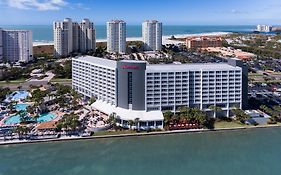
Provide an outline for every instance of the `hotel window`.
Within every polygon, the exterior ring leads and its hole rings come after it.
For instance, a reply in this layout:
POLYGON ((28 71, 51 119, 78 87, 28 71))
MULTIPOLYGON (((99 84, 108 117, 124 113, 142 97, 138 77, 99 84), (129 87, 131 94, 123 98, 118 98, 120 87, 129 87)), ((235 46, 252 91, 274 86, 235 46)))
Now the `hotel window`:
POLYGON ((128 72, 128 104, 132 104, 132 72, 128 72))

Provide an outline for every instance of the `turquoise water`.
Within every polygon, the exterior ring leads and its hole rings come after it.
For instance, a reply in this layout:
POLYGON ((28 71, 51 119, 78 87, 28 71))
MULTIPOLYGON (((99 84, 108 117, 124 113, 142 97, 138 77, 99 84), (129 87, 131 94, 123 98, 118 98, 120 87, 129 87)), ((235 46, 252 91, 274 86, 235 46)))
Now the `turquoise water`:
POLYGON ((4 124, 8 125, 12 125, 20 123, 20 116, 18 115, 14 115, 12 116, 11 116, 4 121, 4 124))
MULTIPOLYGON (((56 115, 52 113, 46 113, 44 114, 40 114, 38 120, 37 118, 37 122, 47 122, 52 120, 57 117, 56 116, 56 115)), ((15 115, 11 116, 7 119, 3 122, 8 125, 12 125, 20 123, 20 116, 18 115, 15 115)), ((24 112, 29 105, 27 104, 17 104, 15 107, 17 111, 21 111, 22 109, 24 112)), ((1 175, 1 172, 0 174, 1 175)))
POLYGON ((39 118, 38 117, 37 122, 47 122, 52 120, 56 118, 56 115, 52 113, 44 113, 46 114, 41 114, 39 118))
MULTIPOLYGON (((50 113, 44 113, 46 114, 41 114, 39 118, 38 117, 37 122, 47 122, 52 120, 57 117, 54 115, 56 114, 50 113)), ((19 115, 15 115, 13 116, 12 116, 5 120, 4 123, 8 125, 12 125, 20 123, 20 117, 19 115)))
POLYGON ((0 146, 0 175, 28 175, 32 174, 41 175, 190 175, 280 175, 281 169, 280 163, 281 161, 281 128, 269 129, 243 130, 240 131, 189 134, 158 136, 148 137, 108 139, 49 143, 24 145, 0 146))
MULTIPOLYGON (((164 23, 163 28, 163 35, 189 34, 207 33, 212 32, 250 32, 254 30, 256 26, 246 25, 235 26, 229 25, 207 26, 202 25, 198 26, 178 25, 165 25, 164 23)), ((21 29, 32 30, 33 34, 33 40, 36 41, 52 41, 53 39, 53 30, 51 25, 17 25, 13 26, 3 25, 0 28, 9 29, 21 29)), ((141 37, 141 25, 128 25, 127 28, 127 37, 141 37)), ((104 25, 96 25, 96 38, 99 39, 105 39, 106 37, 106 26, 104 25)))
POLYGON ((29 105, 27 104, 17 104, 16 103, 15 108, 17 111, 21 111, 21 110, 25 111, 29 105))

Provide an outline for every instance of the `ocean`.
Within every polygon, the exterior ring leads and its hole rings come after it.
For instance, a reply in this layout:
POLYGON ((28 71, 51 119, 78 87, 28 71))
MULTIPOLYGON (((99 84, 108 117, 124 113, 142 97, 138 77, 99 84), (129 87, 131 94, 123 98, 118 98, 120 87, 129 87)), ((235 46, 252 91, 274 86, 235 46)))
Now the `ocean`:
POLYGON ((280 163, 281 161, 281 128, 267 128, 265 129, 259 129, 219 132, 197 133, 155 136, 124 138, 117 138, 93 140, 88 140, 32 144, 5 146, 0 146, 0 174, 5 175, 105 175, 193 175, 280 175, 281 169, 280 163))
MULTIPOLYGON (((229 25, 225 26, 220 25, 216 26, 206 26, 200 25, 202 26, 172 25, 163 25, 163 35, 166 36, 181 34, 198 34, 202 33, 223 32, 250 32, 254 30, 255 26, 244 25, 238 26, 233 26, 229 25)), ((33 41, 38 42, 49 42, 53 41, 53 35, 52 26, 50 25, 13 25, 15 26, 2 25, 0 28, 7 29, 20 29, 31 30, 33 33, 33 41)), ((127 37, 141 37, 141 26, 139 25, 128 25, 127 28, 127 37)), ((104 25, 96 25, 96 38, 99 39, 105 39, 106 37, 106 26, 104 25)))

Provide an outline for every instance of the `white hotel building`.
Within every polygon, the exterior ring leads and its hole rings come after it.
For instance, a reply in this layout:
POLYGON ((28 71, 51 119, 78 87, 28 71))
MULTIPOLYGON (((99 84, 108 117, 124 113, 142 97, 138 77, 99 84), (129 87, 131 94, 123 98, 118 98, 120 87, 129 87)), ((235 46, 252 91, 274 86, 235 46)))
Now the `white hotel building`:
POLYGON ((222 115, 228 117, 232 116, 231 109, 238 107, 242 108, 247 105, 247 68, 240 60, 232 59, 227 63, 191 64, 172 64, 150 65, 143 61, 136 61, 128 60, 116 61, 87 56, 86 57, 74 58, 72 68, 72 87, 80 93, 87 97, 96 97, 98 100, 91 106, 108 115, 114 112, 120 117, 119 123, 123 126, 128 128, 128 121, 139 117, 141 128, 163 128, 163 115, 161 111, 165 111, 169 110, 175 112, 181 107, 185 106, 198 108, 205 111, 211 116, 216 117, 213 111, 209 110, 209 106, 214 105, 222 108, 222 115))
POLYGON ((111 20, 113 21, 107 22, 107 52, 112 53, 116 53, 125 54, 126 52, 126 24, 124 21, 120 20, 111 20))
POLYGON ((155 20, 146 20, 148 21, 144 21, 142 25, 142 34, 144 46, 144 50, 149 51, 161 51, 162 49, 162 23, 155 20))
POLYGON ((3 60, 15 63, 16 62, 28 62, 32 60, 33 58, 33 53, 32 36, 32 32, 28 30, 4 30, 0 29, 0 60, 4 61, 3 60))

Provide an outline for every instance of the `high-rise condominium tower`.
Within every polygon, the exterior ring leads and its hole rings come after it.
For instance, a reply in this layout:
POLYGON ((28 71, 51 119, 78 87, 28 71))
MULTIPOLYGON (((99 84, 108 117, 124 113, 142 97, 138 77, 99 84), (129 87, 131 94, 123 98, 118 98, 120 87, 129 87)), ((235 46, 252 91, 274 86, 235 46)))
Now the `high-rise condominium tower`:
POLYGON ((162 47, 162 23, 155 20, 146 20, 148 21, 144 21, 142 25, 142 34, 144 45, 144 49, 148 51, 152 51, 150 50, 157 51, 161 51, 162 47))
POLYGON ((79 26, 80 27, 79 32, 80 33, 79 38, 79 44, 80 48, 79 51, 83 53, 84 53, 90 50, 95 51, 96 46, 96 42, 95 31, 94 24, 87 19, 83 19, 79 26))
POLYGON ((2 61, 17 62, 28 62, 32 60, 33 58, 33 53, 32 36, 32 32, 27 30, 1 30, 0 28, 0 60, 2 61))
POLYGON ((107 22, 107 51, 110 53, 118 53, 125 54, 126 52, 126 24, 124 21, 120 20, 113 20, 109 22, 107 22))
POLYGON ((54 40, 55 54, 53 54, 57 57, 67 56, 71 53, 74 52, 78 52, 85 53, 88 51, 95 51, 96 47, 96 41, 94 24, 87 19, 82 20, 80 23, 74 22, 69 18, 66 18, 64 21, 60 22, 54 22, 53 26, 54 32, 54 40))
POLYGON ((65 56, 69 55, 73 50, 73 41, 72 37, 73 33, 73 27, 72 20, 69 18, 67 18, 63 20, 65 21, 59 22, 54 22, 53 26, 54 34, 54 46, 55 52, 54 54, 56 57, 65 56))

